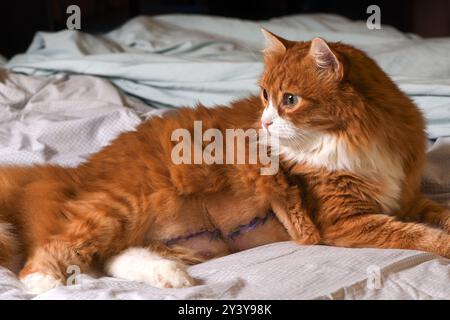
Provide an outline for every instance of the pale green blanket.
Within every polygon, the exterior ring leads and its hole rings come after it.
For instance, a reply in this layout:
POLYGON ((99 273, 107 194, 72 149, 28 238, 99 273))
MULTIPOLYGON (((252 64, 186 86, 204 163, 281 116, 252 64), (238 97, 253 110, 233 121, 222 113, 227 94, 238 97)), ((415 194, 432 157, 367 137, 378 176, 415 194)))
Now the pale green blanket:
POLYGON ((45 75, 63 72, 94 75, 108 78, 116 85, 128 93, 141 98, 154 107, 175 107, 185 105, 192 106, 199 102, 209 105, 225 103, 257 91, 256 81, 262 71, 261 51, 264 42, 259 28, 264 27, 289 39, 306 40, 319 36, 331 41, 343 41, 361 48, 368 52, 421 107, 428 121, 429 137, 450 136, 450 61, 447 56, 450 51, 450 39, 422 39, 416 36, 407 35, 384 25, 381 30, 368 30, 364 22, 353 22, 342 17, 331 15, 298 15, 257 22, 252 22, 225 18, 190 15, 164 15, 155 17, 137 17, 119 28, 101 36, 66 30, 54 33, 38 32, 26 53, 13 57, 6 66, 14 71, 37 75, 45 75))

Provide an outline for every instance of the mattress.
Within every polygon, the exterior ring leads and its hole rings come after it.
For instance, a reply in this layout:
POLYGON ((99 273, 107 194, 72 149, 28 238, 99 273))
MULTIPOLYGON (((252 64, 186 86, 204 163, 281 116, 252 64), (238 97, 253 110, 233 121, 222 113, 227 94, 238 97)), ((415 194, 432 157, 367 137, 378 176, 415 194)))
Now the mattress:
MULTIPOLYGON (((450 208, 450 67, 441 50, 450 48, 450 39, 424 40, 386 27, 381 33, 371 33, 360 24, 332 15, 293 16, 255 23, 232 19, 192 16, 169 15, 154 18, 139 17, 101 37, 70 31, 37 34, 28 51, 8 61, 0 71, 0 164, 54 163, 69 166, 75 166, 100 149, 122 132, 132 130, 142 121, 153 116, 163 116, 166 111, 181 105, 194 105, 199 101, 211 106, 216 103, 225 103, 256 91, 255 83, 261 69, 259 25, 293 39, 308 39, 315 36, 350 42, 366 49, 419 105, 428 121, 427 131, 429 135, 428 161, 423 178, 423 193, 450 208), (424 71, 428 62, 421 65, 425 52, 428 59, 440 65, 424 71), (421 60, 406 68, 409 57, 421 60)), ((300 246, 288 241, 259 247, 209 261, 188 268, 200 285, 181 289, 157 289, 141 283, 115 279, 100 275, 82 275, 78 284, 54 289, 38 296, 25 293, 14 273, 0 266, 0 299, 450 299, 450 260, 428 253, 409 250, 356 249, 321 246, 300 246)))

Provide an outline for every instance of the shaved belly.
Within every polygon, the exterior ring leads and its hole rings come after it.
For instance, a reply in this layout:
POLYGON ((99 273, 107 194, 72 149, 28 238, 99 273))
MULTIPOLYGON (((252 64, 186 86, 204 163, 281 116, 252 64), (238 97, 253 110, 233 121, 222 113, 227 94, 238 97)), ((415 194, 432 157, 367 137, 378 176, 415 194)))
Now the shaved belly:
POLYGON ((170 247, 174 245, 184 247, 204 258, 209 259, 226 255, 235 252, 271 243, 290 240, 290 238, 285 229, 270 209, 265 215, 256 217, 246 222, 240 224, 229 230, 222 230, 218 228, 209 230, 202 230, 189 234, 184 234, 179 236, 164 240, 165 244, 170 247))
POLYGON ((234 251, 239 251, 271 243, 290 240, 290 238, 285 229, 275 216, 270 210, 264 218, 258 217, 248 224, 241 227, 240 231, 228 235, 229 245, 234 251))
POLYGON ((168 247, 175 247, 188 250, 192 254, 205 260, 226 255, 235 252, 271 243, 290 240, 290 237, 284 227, 279 221, 266 199, 247 193, 234 194, 222 192, 216 195, 211 195, 201 199, 189 199, 184 201, 182 206, 176 211, 171 213, 172 219, 169 224, 154 225, 148 238, 149 242, 156 241, 164 243, 168 247))

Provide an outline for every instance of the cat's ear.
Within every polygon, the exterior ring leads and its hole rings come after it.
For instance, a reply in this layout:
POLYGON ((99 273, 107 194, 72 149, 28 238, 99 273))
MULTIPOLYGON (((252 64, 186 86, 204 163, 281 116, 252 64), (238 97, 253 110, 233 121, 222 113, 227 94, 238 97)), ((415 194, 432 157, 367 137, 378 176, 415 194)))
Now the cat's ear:
POLYGON ((265 39, 266 40, 265 45, 264 53, 268 54, 273 53, 283 54, 289 46, 290 43, 291 42, 278 36, 263 28, 262 27, 261 31, 265 39))
POLYGON ((322 69, 326 69, 334 72, 337 79, 341 80, 343 75, 342 72, 343 66, 336 56, 332 51, 326 42, 326 41, 320 38, 316 38, 311 41, 310 51, 309 49, 309 54, 314 60, 318 68, 322 69))

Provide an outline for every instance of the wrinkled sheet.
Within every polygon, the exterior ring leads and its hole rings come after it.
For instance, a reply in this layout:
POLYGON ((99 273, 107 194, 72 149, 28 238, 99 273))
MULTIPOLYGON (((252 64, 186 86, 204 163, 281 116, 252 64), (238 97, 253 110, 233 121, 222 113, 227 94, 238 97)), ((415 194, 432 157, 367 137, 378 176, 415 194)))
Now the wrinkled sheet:
MULTIPOLYGON (((336 16, 322 15, 285 17, 259 23, 221 18, 170 15, 153 18, 143 17, 132 20, 120 28, 100 37, 69 31, 54 33, 38 33, 26 54, 17 56, 7 64, 6 68, 34 75, 27 76, 0 70, 0 164, 27 164, 48 162, 71 166, 76 165, 108 143, 122 131, 132 130, 146 117, 163 115, 165 106, 193 105, 198 101, 208 104, 225 103, 255 90, 255 81, 261 70, 260 56, 261 42, 259 26, 264 26, 289 38, 305 40, 320 35, 330 40, 346 40, 369 51, 420 106, 428 120, 428 132, 431 138, 426 169, 424 173, 423 193, 450 207, 450 145, 448 77, 449 69, 446 54, 450 39, 423 40, 383 26, 383 30, 372 32, 361 25, 336 16), (152 108, 129 95, 143 98, 152 108), (49 77, 36 77, 36 75, 53 75, 49 77)), ((82 276, 81 283, 70 287, 58 288, 37 296, 26 294, 13 273, 0 267, 0 299, 372 299, 450 299, 450 271, 449 260, 427 253, 405 250, 349 249, 320 246, 298 246, 288 241, 256 248, 193 266, 188 270, 201 284, 195 287, 182 289, 157 289, 144 284, 103 277, 82 276), (380 277, 376 287, 371 286, 379 270, 380 277)))
POLYGON ((194 287, 178 289, 159 289, 140 283, 106 277, 96 278, 86 275, 81 276, 78 284, 72 286, 56 288, 38 296, 25 294, 14 274, 6 269, 0 269, 0 299, 22 299, 26 298, 41 299, 223 299, 450 299, 450 264, 449 260, 426 253, 402 250, 358 249, 337 248, 322 246, 300 246, 290 242, 282 242, 255 248, 190 267, 189 272, 200 285, 194 287))
POLYGON ((121 132, 132 130, 145 118, 153 113, 160 113, 164 110, 155 110, 147 106, 137 99, 127 96, 108 81, 103 79, 89 76, 74 76, 60 75, 49 77, 34 77, 17 74, 11 74, 0 68, 0 164, 16 164, 53 163, 68 166, 75 166, 87 158, 90 154, 98 150, 121 132))
POLYGON ((262 70, 261 51, 264 42, 259 28, 264 27, 289 39, 306 40, 319 36, 331 41, 342 41, 356 46, 368 52, 381 66, 422 109, 428 122, 428 135, 434 138, 447 135, 450 130, 450 61, 448 57, 450 38, 425 39, 403 33, 384 25, 381 30, 368 30, 364 22, 353 22, 343 17, 326 14, 311 15, 296 15, 255 22, 226 18, 191 15, 165 15, 154 17, 137 17, 111 32, 96 36, 76 31, 66 30, 54 33, 38 32, 26 53, 16 56, 5 65, 13 70, 36 75, 45 75, 64 72, 69 73, 96 75, 109 78, 114 84, 126 92, 142 98, 155 107, 174 107, 184 105, 194 105, 199 102, 209 105, 224 103, 243 97, 257 90, 256 81, 262 70))

